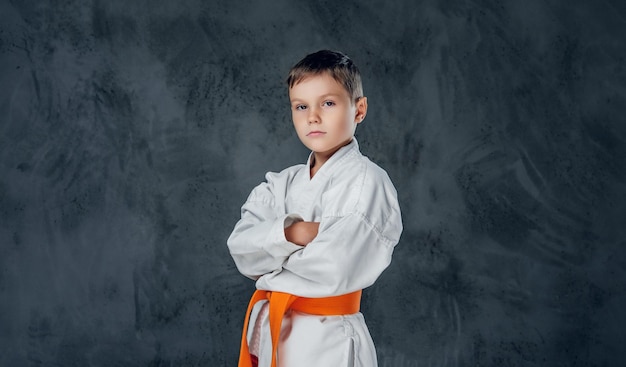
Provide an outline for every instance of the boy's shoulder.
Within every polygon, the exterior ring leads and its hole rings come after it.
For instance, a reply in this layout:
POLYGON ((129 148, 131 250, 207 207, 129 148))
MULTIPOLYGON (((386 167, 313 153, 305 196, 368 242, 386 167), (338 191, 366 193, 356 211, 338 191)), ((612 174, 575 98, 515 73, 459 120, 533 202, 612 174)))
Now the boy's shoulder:
POLYGON ((395 218, 399 214, 396 189, 386 171, 363 154, 358 152, 345 158, 333 173, 330 186, 326 194, 327 200, 323 202, 324 210, 327 216, 340 216, 350 214, 357 214, 368 221, 375 230, 385 236, 385 229, 389 220, 395 218))
POLYGON ((367 182, 371 184, 391 184, 391 181, 387 173, 384 169, 358 150, 356 150, 344 158, 335 173, 338 178, 341 177, 354 181, 363 181, 363 183, 367 182))
POLYGON ((291 166, 287 167, 278 172, 272 171, 268 171, 265 176, 267 182, 274 182, 278 180, 283 180, 290 181, 301 169, 305 167, 305 164, 298 164, 291 166))
POLYGON ((265 176, 265 180, 258 185, 254 190, 253 188, 253 193, 257 191, 270 191, 276 193, 280 192, 285 193, 300 170, 301 171, 306 165, 304 164, 297 164, 283 169, 277 172, 275 171, 270 171, 266 172, 265 176))
POLYGON ((247 202, 254 202, 273 203, 276 196, 284 196, 291 182, 294 178, 299 170, 300 170, 306 165, 302 164, 298 164, 286 168, 278 172, 272 171, 265 172, 265 180, 252 189, 247 199, 247 202))

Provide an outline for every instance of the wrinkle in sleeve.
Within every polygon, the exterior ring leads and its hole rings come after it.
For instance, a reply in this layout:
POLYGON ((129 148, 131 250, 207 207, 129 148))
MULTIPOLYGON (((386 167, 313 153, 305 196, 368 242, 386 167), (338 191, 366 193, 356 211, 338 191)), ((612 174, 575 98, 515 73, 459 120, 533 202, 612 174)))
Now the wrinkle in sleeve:
POLYGON ((227 241, 228 248, 239 271, 244 275, 255 280, 264 274, 270 273, 280 269, 282 265, 289 256, 303 248, 286 240, 284 233, 284 229, 296 221, 303 220, 300 216, 294 214, 276 215, 271 198, 267 196, 268 189, 266 183, 255 188, 241 210, 241 218, 237 223, 227 241))

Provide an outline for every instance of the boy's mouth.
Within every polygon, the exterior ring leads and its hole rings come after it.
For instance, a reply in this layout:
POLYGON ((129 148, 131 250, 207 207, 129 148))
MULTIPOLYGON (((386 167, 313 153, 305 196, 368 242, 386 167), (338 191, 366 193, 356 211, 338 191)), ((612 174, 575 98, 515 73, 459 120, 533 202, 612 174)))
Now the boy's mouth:
POLYGON ((313 137, 318 136, 324 135, 326 133, 322 131, 312 131, 308 133, 307 136, 313 137))

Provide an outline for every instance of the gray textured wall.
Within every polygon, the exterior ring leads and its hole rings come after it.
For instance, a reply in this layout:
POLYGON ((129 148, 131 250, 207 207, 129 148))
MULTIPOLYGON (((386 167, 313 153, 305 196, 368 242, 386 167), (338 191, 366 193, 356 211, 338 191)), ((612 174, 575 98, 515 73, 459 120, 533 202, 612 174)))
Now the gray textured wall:
POLYGON ((266 172, 304 161, 307 153, 292 131, 283 79, 290 65, 309 52, 327 47, 348 53, 362 69, 370 113, 357 134, 364 153, 387 170, 398 188, 406 228, 391 266, 365 295, 363 308, 378 349, 381 366, 622 366, 626 360, 620 350, 626 342, 626 199, 626 124, 622 113, 626 102, 626 8, 621 1, 319 1, 14 1, 0 0, 0 366, 234 366, 243 314, 253 283, 238 274, 224 245, 247 194, 266 172))

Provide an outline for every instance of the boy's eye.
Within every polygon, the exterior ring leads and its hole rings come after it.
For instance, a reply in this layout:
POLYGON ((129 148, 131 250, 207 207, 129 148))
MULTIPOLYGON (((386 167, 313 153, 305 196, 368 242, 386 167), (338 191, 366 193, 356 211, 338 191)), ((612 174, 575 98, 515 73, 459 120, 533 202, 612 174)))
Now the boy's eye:
POLYGON ((305 110, 306 108, 306 106, 304 105, 296 105, 295 108, 295 110, 305 110))
POLYGON ((323 101, 323 106, 326 106, 327 107, 335 105, 336 104, 332 101, 325 101, 324 103, 323 101))

